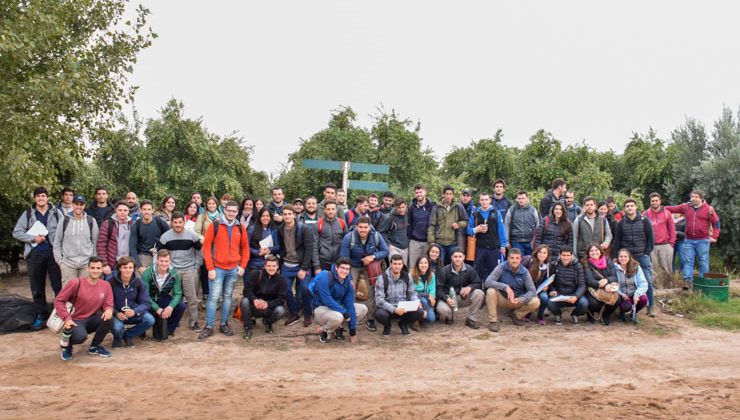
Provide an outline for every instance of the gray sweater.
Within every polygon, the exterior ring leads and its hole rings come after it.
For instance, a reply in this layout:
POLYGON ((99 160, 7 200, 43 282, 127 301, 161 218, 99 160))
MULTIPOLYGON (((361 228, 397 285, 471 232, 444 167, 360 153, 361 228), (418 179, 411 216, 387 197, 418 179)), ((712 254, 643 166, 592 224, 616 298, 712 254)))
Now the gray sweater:
POLYGON ((394 277, 389 267, 385 272, 385 276, 378 277, 375 286, 375 296, 376 306, 392 313, 396 310, 398 303, 402 301, 413 301, 418 299, 413 281, 408 274, 403 272, 400 277, 394 277), (385 294, 384 277, 388 277, 389 283, 387 289, 389 293, 385 294))
POLYGON ((202 244, 198 235, 194 232, 185 228, 180 234, 171 229, 162 234, 159 241, 164 249, 169 250, 172 256, 172 267, 178 270, 191 270, 195 268, 197 260, 197 251, 202 248, 202 244))
POLYGON ((73 217, 69 217, 66 228, 63 233, 64 219, 58 224, 58 228, 54 238, 53 251, 54 258, 57 264, 62 264, 70 268, 79 269, 84 267, 88 264, 90 257, 97 255, 96 249, 96 245, 99 233, 97 223, 92 217, 83 212, 82 219, 78 220, 73 217), (92 225, 92 232, 89 230, 92 225))

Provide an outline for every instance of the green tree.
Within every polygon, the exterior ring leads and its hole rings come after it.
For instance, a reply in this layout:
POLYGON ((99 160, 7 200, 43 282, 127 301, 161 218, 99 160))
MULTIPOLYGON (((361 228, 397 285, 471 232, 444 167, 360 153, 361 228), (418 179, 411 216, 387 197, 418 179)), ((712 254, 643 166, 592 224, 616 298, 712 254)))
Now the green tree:
POLYGON ((528 143, 518 155, 516 162, 516 168, 514 184, 530 190, 541 189, 549 190, 554 179, 564 177, 558 159, 562 149, 561 142, 544 130, 539 130, 530 138, 528 143))
POLYGON ((695 186, 705 191, 707 200, 711 202, 721 220, 721 232, 717 248, 727 266, 736 267, 740 261, 740 195, 736 192, 740 191, 740 178, 737 173, 740 166, 740 111, 736 116, 728 109, 724 109, 720 118, 715 122, 712 134, 712 140, 708 145, 708 158, 701 162, 695 175, 697 183, 695 186))
MULTIPOLYGON (((664 185, 672 179, 672 171, 673 167, 670 160, 671 155, 666 153, 664 141, 658 138, 652 127, 645 136, 634 132, 632 139, 627 145, 624 153, 623 164, 625 168, 625 172, 629 174, 625 190, 640 188, 648 197, 651 192, 657 192, 666 197, 664 185)), ((642 202, 647 206, 649 202, 642 202)))
POLYGON ((687 202, 690 191, 694 188, 696 168, 707 156, 707 150, 708 138, 704 125, 692 118, 687 118, 686 123, 672 132, 672 143, 668 148, 672 169, 672 178, 666 182, 665 186, 672 202, 687 202))
POLYGON ((128 89, 127 79, 139 51, 149 46, 155 35, 147 25, 148 10, 141 5, 133 12, 133 21, 124 21, 128 0, 113 1, 91 0, 67 1, 40 0, 30 1, 3 2, 0 6, 0 123, 0 160, 4 163, 0 168, 0 205, 1 223, 0 253, 16 267, 19 244, 9 236, 15 218, 30 201, 30 190, 39 185, 45 185, 53 192, 58 191, 63 181, 69 180, 86 155, 84 139, 95 138, 99 127, 111 124, 115 113, 121 106, 121 101, 131 98, 134 88, 128 89))

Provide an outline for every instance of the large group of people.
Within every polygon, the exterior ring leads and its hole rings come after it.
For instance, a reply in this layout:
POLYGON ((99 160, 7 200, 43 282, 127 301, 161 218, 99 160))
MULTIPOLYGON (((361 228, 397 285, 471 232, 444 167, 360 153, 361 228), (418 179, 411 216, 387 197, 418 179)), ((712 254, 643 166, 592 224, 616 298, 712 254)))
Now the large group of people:
POLYGON ((666 207, 660 194, 650 194, 650 207, 640 214, 636 200, 626 199, 620 209, 611 197, 603 201, 587 195, 579 205, 563 179, 556 179, 536 209, 526 191, 517 191, 509 202, 504 179, 495 180, 491 192, 479 191, 476 206, 471 191, 444 187, 439 202, 429 199, 425 186, 416 184, 412 201, 390 193, 354 197, 354 206, 347 205, 345 192, 331 183, 324 185, 322 201, 311 195, 287 202, 280 187, 272 187, 270 203, 250 196, 237 203, 231 195, 205 198, 196 191, 185 206, 179 206, 174 196, 166 196, 159 207, 129 191, 123 199, 111 202, 106 187, 97 187, 92 204, 69 187, 63 189, 59 203, 53 205, 44 186, 33 191, 34 204, 20 215, 12 235, 23 244, 33 300, 38 312, 32 328, 42 329, 51 311, 46 299, 46 277, 50 278, 56 315, 64 321, 60 334, 62 360, 71 360, 73 345, 83 344, 90 333, 95 333, 87 353, 106 357, 112 354, 101 344, 110 331, 114 348, 135 346, 135 340, 153 328, 155 336, 174 335, 186 312, 189 331, 203 341, 217 332, 231 337, 233 318, 240 320, 243 339, 251 341, 258 317, 268 335, 283 318, 285 325, 315 326, 320 341, 343 340, 356 341, 358 326, 390 336, 395 321, 402 335, 436 322, 453 324, 456 311, 467 306, 465 325, 476 330, 482 326, 480 312, 485 306, 488 330, 501 331, 500 311, 508 311, 514 326, 534 322, 544 325, 548 311, 555 324, 561 324, 563 308, 569 308, 573 324, 583 317, 607 326, 618 309, 621 320, 637 322, 637 313, 646 306, 649 317, 655 315, 654 279, 659 272, 673 273, 677 253, 685 290, 691 288, 696 259, 700 276, 708 271, 710 245, 720 234, 719 218, 700 190, 692 191, 689 202, 666 207), (239 278, 243 279, 242 297, 234 302, 234 288, 239 278), (205 323, 201 328, 198 311, 205 308, 205 323))

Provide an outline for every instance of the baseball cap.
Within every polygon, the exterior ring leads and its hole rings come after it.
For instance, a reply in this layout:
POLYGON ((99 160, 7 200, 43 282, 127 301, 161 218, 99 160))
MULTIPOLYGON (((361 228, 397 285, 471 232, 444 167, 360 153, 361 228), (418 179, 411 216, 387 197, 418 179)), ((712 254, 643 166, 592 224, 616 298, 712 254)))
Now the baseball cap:
POLYGON ((86 202, 85 197, 82 195, 75 195, 73 198, 72 202, 75 203, 80 203, 85 204, 86 202))

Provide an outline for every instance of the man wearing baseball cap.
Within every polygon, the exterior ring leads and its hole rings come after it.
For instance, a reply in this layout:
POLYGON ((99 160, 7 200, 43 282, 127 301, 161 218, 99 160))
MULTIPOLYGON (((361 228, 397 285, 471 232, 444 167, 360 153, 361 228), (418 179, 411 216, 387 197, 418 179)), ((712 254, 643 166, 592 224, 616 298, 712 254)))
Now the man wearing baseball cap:
POLYGON ((72 201, 72 213, 62 219, 59 223, 52 248, 55 261, 60 266, 62 281, 63 286, 71 279, 84 277, 88 275, 87 267, 90 257, 96 255, 96 245, 98 237, 98 228, 96 220, 85 212, 86 199, 81 195, 75 195, 72 201))

